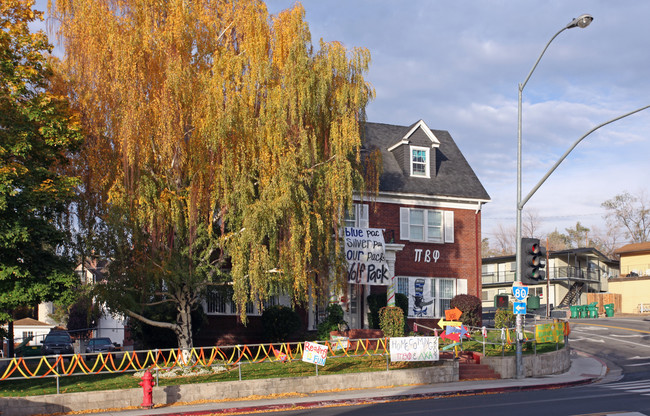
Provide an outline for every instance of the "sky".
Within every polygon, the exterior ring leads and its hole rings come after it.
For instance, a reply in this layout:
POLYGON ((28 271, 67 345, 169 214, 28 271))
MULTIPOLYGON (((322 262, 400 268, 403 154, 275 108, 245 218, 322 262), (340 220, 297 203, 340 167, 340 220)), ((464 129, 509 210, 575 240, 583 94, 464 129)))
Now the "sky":
MULTIPOLYGON (((376 96, 366 109, 368 121, 408 126, 421 119, 432 129, 448 130, 491 197, 482 212, 482 234, 492 241, 498 226, 514 227, 516 212, 517 101, 519 84, 523 82, 547 43, 574 18, 586 13, 595 18, 589 27, 565 30, 552 42, 523 90, 522 125, 522 197, 526 195, 573 143, 593 128, 616 117, 650 104, 650 24, 650 2, 631 0, 472 0, 454 1, 432 0, 303 0, 315 48, 321 40, 342 42, 347 48, 366 47, 373 58, 366 79, 375 88, 376 96)), ((603 202, 624 191, 638 194, 650 191, 650 113, 649 109, 598 129, 578 145, 528 202, 524 210, 532 212, 540 219, 539 229, 544 233, 574 227, 576 223, 605 230, 603 202)), ((295 0, 268 0, 267 5, 272 14, 295 5, 295 0)))

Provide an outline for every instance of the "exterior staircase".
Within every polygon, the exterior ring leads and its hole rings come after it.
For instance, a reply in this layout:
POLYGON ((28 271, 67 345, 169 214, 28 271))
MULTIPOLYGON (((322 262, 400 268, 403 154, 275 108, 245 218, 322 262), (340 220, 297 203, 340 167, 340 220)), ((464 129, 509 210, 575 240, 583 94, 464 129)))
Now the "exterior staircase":
POLYGON ((462 352, 459 357, 459 381, 476 380, 486 380, 501 379, 501 375, 497 373, 489 366, 484 364, 480 364, 480 359, 481 355, 473 352, 462 352))
POLYGON ((584 282, 574 282, 565 296, 562 300, 558 305, 558 307, 567 307, 575 304, 580 296, 582 292, 584 286, 584 282))

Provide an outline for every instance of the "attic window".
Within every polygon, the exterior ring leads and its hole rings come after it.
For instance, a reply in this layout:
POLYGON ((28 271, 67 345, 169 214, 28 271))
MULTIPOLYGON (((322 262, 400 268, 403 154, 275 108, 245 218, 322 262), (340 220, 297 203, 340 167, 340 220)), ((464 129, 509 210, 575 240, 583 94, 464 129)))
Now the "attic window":
POLYGON ((429 170, 429 161, 430 149, 425 147, 417 147, 413 146, 410 148, 411 154, 411 176, 425 177, 426 178, 430 177, 429 170))

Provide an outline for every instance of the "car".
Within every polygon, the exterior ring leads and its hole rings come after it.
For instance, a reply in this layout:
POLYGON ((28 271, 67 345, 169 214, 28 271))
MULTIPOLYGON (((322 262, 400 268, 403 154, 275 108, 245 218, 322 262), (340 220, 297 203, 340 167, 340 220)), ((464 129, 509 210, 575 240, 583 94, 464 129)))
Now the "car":
POLYGON ((98 338, 93 338, 89 340, 86 349, 86 353, 111 353, 116 350, 116 346, 112 342, 110 338, 106 337, 100 337, 98 338))
POLYGON ((41 349, 41 353, 44 355, 71 354, 74 352, 73 347, 73 343, 72 339, 68 333, 64 331, 52 331, 47 334, 42 343, 41 349))

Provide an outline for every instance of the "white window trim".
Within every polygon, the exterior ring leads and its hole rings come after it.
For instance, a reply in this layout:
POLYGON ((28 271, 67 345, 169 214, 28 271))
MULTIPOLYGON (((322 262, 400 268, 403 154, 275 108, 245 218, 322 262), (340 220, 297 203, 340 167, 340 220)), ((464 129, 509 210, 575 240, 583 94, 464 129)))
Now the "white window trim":
POLYGON ((416 208, 400 207, 400 240, 417 241, 428 243, 454 243, 454 212, 450 211, 434 210, 430 209, 416 208), (420 210, 424 212, 424 239, 412 239, 410 236, 410 214, 411 210, 420 210), (442 233, 442 237, 438 240, 429 239, 427 234, 428 230, 428 218, 429 212, 440 212, 442 219, 441 229, 442 233))
POLYGON ((431 165, 430 156, 430 148, 418 146, 410 146, 409 149, 410 176, 414 177, 425 178, 430 178, 430 163, 431 165), (414 174, 413 165, 414 167, 413 156, 413 150, 424 151, 425 153, 425 163, 424 161, 425 169, 425 175, 418 174, 414 174))
MULTIPOLYGON (((202 302, 206 315, 230 316, 239 315, 239 313, 230 293, 231 296, 227 296, 230 292, 226 291, 221 292, 226 295, 224 312, 210 311, 208 309, 208 299, 204 298, 202 302)), ((279 305, 290 306, 290 301, 288 297, 284 295, 279 296, 273 296, 271 300, 264 303, 267 305, 279 305)), ((254 303, 249 302, 246 306, 247 310, 247 315, 254 316, 261 316, 262 313, 254 303)), ((206 296, 210 296, 210 294, 206 294, 206 296)), ((214 289, 214 286, 209 287, 214 289)))
MULTIPOLYGON (((369 228, 369 204, 363 204, 353 203, 354 217, 354 227, 359 228, 369 228)), ((347 222, 352 219, 345 215, 344 222, 345 226, 353 226, 347 222)))
MULTIPOLYGON (((408 289, 410 286, 408 282, 409 279, 419 278, 432 279, 431 291, 432 290, 431 296, 434 298, 434 319, 444 317, 445 314, 442 305, 442 300, 450 300, 458 294, 458 279, 441 277, 427 277, 419 276, 421 277, 409 276, 396 276, 397 282, 397 289, 404 286, 408 289), (452 291, 453 292, 450 298, 442 298, 442 289, 440 285, 442 281, 447 281, 451 283, 452 291), (406 279, 407 283, 405 285, 403 279, 406 279)), ((415 317, 410 309, 408 311, 408 318, 415 318, 415 317)), ((401 293, 409 297, 409 294, 398 290, 398 293, 401 293)))

